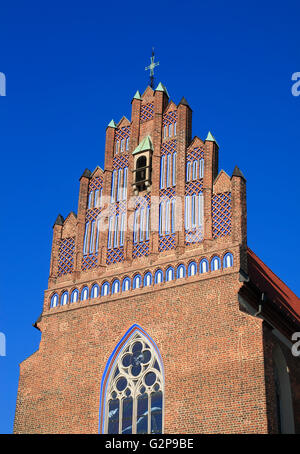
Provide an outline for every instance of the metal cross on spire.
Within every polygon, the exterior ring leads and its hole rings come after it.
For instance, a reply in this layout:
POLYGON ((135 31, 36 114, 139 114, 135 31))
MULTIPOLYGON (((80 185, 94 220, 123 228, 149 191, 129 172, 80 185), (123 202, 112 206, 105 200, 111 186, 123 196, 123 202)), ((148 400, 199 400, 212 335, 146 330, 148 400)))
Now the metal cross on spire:
POLYGON ((145 67, 145 70, 150 70, 150 86, 153 90, 154 88, 154 68, 159 65, 159 62, 154 62, 155 55, 154 54, 154 48, 152 48, 152 52, 151 61, 150 65, 147 67, 145 67))

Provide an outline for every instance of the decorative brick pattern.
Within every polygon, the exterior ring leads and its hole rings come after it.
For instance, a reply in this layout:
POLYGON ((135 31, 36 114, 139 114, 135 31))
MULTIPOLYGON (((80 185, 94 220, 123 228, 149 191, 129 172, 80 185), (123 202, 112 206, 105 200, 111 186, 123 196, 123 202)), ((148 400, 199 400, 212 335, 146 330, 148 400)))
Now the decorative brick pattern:
POLYGON ((154 110, 154 104, 151 102, 141 106, 140 117, 141 124, 142 123, 152 119, 153 118, 154 110))
POLYGON ((213 234, 213 238, 222 237, 227 236, 231 234, 231 192, 226 192, 224 193, 214 194, 212 198, 212 218, 213 234))
POLYGON ((165 235, 160 237, 159 240, 159 252, 167 251, 167 250, 175 248, 175 234, 171 234, 169 235, 165 235))
POLYGON ((103 178, 102 176, 100 177, 95 177, 90 179, 89 186, 89 192, 90 192, 97 189, 102 189, 103 187, 103 178))
POLYGON ((74 265, 75 240, 74 236, 69 238, 67 238, 60 240, 58 255, 58 276, 60 276, 65 274, 72 273, 74 265))
POLYGON ((109 249, 108 248, 106 261, 107 265, 113 264, 115 263, 124 261, 124 247, 118 247, 120 248, 109 249))
POLYGON ((149 240, 146 241, 134 244, 133 247, 133 251, 132 256, 134 259, 140 257, 149 255, 149 240))
POLYGON ((185 195, 192 195, 196 194, 197 195, 201 192, 203 191, 203 179, 201 179, 192 181, 186 183, 185 188, 185 195))
POLYGON ((130 137, 130 126, 128 126, 118 129, 115 130, 115 140, 119 140, 125 139, 125 140, 130 137))
POLYGON ((87 210, 86 217, 86 222, 93 221, 91 220, 96 220, 99 216, 101 212, 101 208, 92 208, 94 209, 87 210))
POLYGON ((124 169, 122 168, 128 167, 129 156, 128 153, 121 153, 114 156, 113 161, 113 170, 124 169))
POLYGON ((176 146, 177 142, 176 139, 172 139, 174 140, 168 140, 168 141, 163 143, 161 147, 161 156, 168 154, 174 154, 172 153, 176 152, 176 146))
POLYGON ((170 199, 170 200, 175 197, 175 189, 174 187, 170 187, 168 188, 160 189, 159 194, 160 198, 160 202, 161 201, 165 199, 170 199))
POLYGON ((204 159, 204 147, 195 147, 187 152, 186 157, 187 162, 202 159, 204 159))
POLYGON ((194 228, 196 229, 189 230, 185 230, 185 244, 188 245, 201 242, 203 241, 203 229, 201 228, 194 228))
POLYGON ((177 122, 177 111, 171 111, 163 115, 163 126, 168 126, 170 124, 175 124, 173 123, 177 122))
POLYGON ((98 254, 96 252, 95 254, 91 254, 85 255, 82 259, 82 269, 83 271, 92 269, 93 268, 97 267, 98 254))

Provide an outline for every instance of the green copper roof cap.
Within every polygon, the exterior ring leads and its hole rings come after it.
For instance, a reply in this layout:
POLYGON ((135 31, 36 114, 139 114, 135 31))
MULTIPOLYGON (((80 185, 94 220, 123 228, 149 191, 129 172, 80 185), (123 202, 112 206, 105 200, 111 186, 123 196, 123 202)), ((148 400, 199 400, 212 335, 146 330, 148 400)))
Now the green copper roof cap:
POLYGON ((206 140, 205 138, 205 141, 212 141, 216 143, 218 145, 217 141, 216 140, 213 136, 209 130, 206 140))
POLYGON ((137 90, 133 98, 134 99, 142 100, 140 99, 142 99, 140 94, 139 90, 137 90))
POLYGON ((168 92, 165 86, 160 82, 155 90, 156 91, 160 91, 164 92, 169 98, 169 96, 168 92))
POLYGON ((117 126, 114 120, 112 119, 108 125, 108 127, 117 128, 117 126))
POLYGON ((153 151, 153 147, 151 139, 149 135, 147 136, 146 136, 138 146, 132 153, 132 155, 134 155, 140 152, 144 151, 149 150, 153 151))

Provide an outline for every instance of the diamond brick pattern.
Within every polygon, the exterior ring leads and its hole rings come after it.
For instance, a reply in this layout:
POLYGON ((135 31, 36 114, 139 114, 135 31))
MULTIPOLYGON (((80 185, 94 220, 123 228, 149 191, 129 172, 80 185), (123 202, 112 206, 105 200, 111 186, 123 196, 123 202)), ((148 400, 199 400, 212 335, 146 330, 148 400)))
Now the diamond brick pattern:
POLYGON ((82 259, 82 270, 88 270, 97 267, 97 263, 98 255, 96 252, 95 254, 91 254, 85 255, 82 259))
POLYGON ((171 249, 175 248, 175 234, 171 234, 169 235, 161 236, 159 239, 159 252, 162 252, 171 249))
POLYGON ((224 193, 220 193, 213 195, 212 200, 212 228, 213 238, 223 237, 231 234, 231 192, 226 192, 224 193))
POLYGON ((149 240, 139 243, 133 245, 133 250, 132 257, 135 258, 136 258, 149 255, 149 240))
POLYGON ((121 153, 113 157, 113 170, 124 169, 122 168, 128 167, 128 163, 129 157, 128 153, 121 153))
POLYGON ((64 275, 73 272, 74 262, 75 243, 75 239, 74 237, 71 237, 60 240, 58 255, 58 276, 64 275))
POLYGON ((100 177, 95 177, 90 180, 89 185, 89 192, 93 192, 91 191, 98 189, 102 189, 103 187, 103 178, 102 176, 100 177))
POLYGON ((195 228, 195 229, 187 231, 186 229, 185 234, 185 244, 187 245, 201 242, 203 239, 203 229, 201 228, 195 228))
POLYGON ((174 124, 177 120, 177 111, 172 111, 163 115, 163 126, 168 126, 170 124, 174 124))
POLYGON ((161 156, 168 154, 174 154, 172 153, 176 152, 176 143, 177 143, 176 139, 172 139, 174 140, 168 140, 168 141, 163 143, 161 147, 161 156))
POLYGON ((196 160, 203 159, 204 157, 204 147, 196 147, 193 149, 188 151, 186 156, 186 160, 187 162, 196 160))
POLYGON ((115 138, 116 140, 120 140, 129 138, 130 134, 130 127, 128 126, 126 127, 125 127, 118 129, 115 130, 115 138))
POLYGON ((110 249, 107 251, 107 255, 106 262, 108 265, 111 264, 124 261, 124 249, 123 247, 119 247, 119 248, 110 249))
POLYGON ((139 209, 137 208, 143 207, 145 208, 150 205, 151 195, 152 194, 148 193, 145 196, 141 197, 142 196, 137 196, 135 202, 135 209, 139 209))
POLYGON ((198 195, 200 191, 201 193, 203 190, 203 179, 198 179, 200 180, 196 180, 186 183, 185 188, 185 195, 193 195, 195 194, 198 195))
POLYGON ((146 103, 148 104, 141 105, 140 118, 141 123, 153 119, 154 107, 153 103, 146 103))
POLYGON ((86 222, 92 221, 97 219, 101 212, 101 208, 95 208, 87 210, 86 215, 86 222))

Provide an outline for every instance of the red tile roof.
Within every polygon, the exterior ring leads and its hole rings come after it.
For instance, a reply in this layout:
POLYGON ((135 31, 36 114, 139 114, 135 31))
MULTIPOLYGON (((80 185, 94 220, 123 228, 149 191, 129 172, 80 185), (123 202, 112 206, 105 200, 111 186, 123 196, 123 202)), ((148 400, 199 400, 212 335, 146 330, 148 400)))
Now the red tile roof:
POLYGON ((260 259, 255 254, 249 247, 248 249, 248 272, 250 279, 261 291, 266 293, 269 299, 271 300, 280 307, 286 308, 296 319, 300 321, 300 298, 295 294, 290 289, 278 276, 274 274, 270 268, 260 259))

